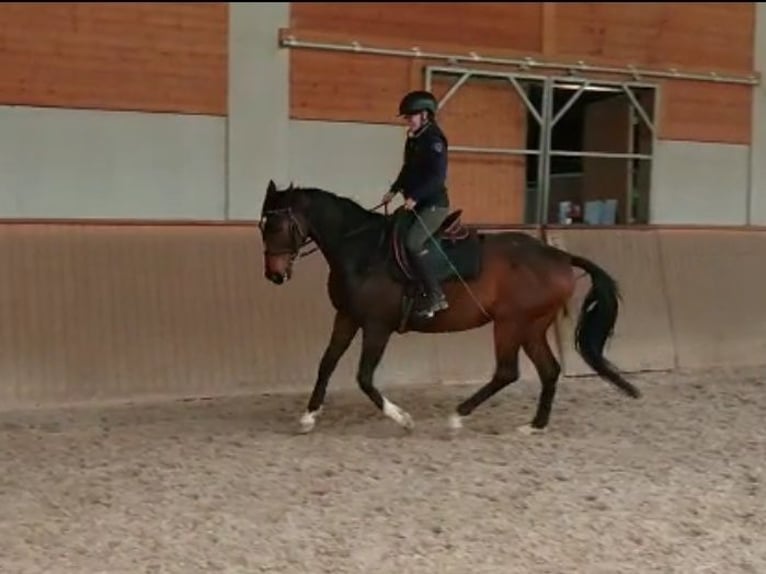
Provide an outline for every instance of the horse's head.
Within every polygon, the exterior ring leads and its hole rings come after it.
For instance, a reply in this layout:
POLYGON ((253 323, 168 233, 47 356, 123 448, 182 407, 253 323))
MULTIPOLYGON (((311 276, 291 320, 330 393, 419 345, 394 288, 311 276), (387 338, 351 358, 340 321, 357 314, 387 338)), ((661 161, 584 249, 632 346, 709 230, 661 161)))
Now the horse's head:
POLYGON ((309 239, 308 234, 309 226, 305 215, 302 210, 300 193, 293 191, 292 187, 285 190, 279 191, 273 181, 270 180, 262 207, 259 227, 261 231, 264 248, 264 273, 266 278, 276 284, 282 284, 291 277, 293 263, 299 252, 309 239))

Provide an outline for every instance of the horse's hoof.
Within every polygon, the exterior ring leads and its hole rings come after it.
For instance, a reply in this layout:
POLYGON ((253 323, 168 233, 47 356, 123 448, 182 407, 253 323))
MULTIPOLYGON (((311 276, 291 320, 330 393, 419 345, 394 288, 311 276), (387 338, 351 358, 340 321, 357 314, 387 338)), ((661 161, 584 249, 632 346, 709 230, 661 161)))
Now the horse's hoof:
POLYGON ((402 415, 402 419, 400 423, 402 427, 406 430, 411 432, 415 428, 415 424, 414 420, 409 413, 403 412, 402 415))
POLYGON ((410 431, 414 429, 415 425, 414 421, 410 414, 386 399, 384 399, 384 403, 383 410, 384 414, 393 420, 398 424, 407 430, 410 431))
POLYGON ((311 432, 315 428, 316 422, 316 413, 312 412, 307 412, 302 415, 300 422, 300 433, 305 434, 311 432))
POLYGON ((546 432, 546 428, 539 428, 535 427, 530 424, 526 424, 521 426, 517 429, 520 433, 528 436, 540 434, 544 434, 546 432))
POLYGON ((451 432, 456 432, 463 428, 462 418, 458 413, 453 413, 448 420, 448 427, 451 432))

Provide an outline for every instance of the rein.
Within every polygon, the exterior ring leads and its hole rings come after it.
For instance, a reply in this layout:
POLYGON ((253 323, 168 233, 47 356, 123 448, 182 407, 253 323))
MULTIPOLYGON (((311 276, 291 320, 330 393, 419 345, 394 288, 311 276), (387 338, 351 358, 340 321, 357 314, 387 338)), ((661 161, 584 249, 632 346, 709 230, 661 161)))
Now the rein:
MULTIPOLYGON (((277 211, 288 211, 293 223, 304 238, 303 242, 293 251, 296 253, 295 257, 302 258, 312 254, 320 249, 316 246, 306 252, 300 253, 300 250, 306 246, 314 242, 314 240, 308 237, 308 234, 302 234, 299 223, 295 217, 294 217, 289 207, 284 210, 274 210, 277 211)), ((372 224, 366 224, 362 226, 354 229, 343 236, 345 238, 352 236, 368 228, 372 224)), ((388 203, 382 202, 367 211, 374 212, 381 207, 385 208, 384 212, 387 217, 388 213, 388 203)), ((279 253, 270 253, 274 255, 279 253)))

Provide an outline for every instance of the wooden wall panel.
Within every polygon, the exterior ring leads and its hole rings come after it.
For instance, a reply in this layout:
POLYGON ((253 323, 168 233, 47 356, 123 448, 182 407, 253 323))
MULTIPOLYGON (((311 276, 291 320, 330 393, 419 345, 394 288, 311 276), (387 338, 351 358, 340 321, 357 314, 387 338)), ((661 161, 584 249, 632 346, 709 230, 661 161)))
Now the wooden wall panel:
POLYGON ((461 44, 472 49, 479 46, 488 48, 513 49, 529 52, 541 51, 542 39, 542 3, 409 3, 400 5, 389 3, 327 3, 297 2, 291 4, 291 29, 331 32, 347 35, 349 40, 362 40, 370 35, 381 36, 405 42, 408 48, 414 44, 443 43, 461 44))
POLYGON ((739 144, 747 144, 751 143, 752 87, 685 81, 668 81, 662 85, 659 128, 658 136, 662 139, 739 144))
MULTIPOLYGON (((620 3, 588 3, 464 4, 429 8, 422 2, 409 5, 407 11, 399 11, 383 3, 357 3, 344 9, 336 3, 292 3, 290 30, 302 38, 341 43, 356 40, 378 46, 408 48, 417 45, 425 49, 519 55, 518 49, 530 48, 529 53, 566 60, 584 57, 593 62, 632 63, 653 67, 670 67, 750 73, 753 65, 754 11, 753 3, 735 3, 728 6, 721 3, 620 3), (495 25, 502 21, 514 21, 514 27, 495 25), (421 26, 420 16, 429 20, 429 26, 421 26), (506 30, 513 30, 518 36, 508 37, 506 30)), ((422 87, 422 68, 427 61, 293 49, 291 53, 291 118, 398 123, 392 110, 405 90, 422 87)), ((678 81, 663 82, 664 92, 658 107, 660 138, 741 143, 750 141, 750 87, 678 81)))
MULTIPOLYGON (((512 85, 506 79, 491 79, 471 78, 451 96, 439 112, 439 121, 449 136, 451 144, 465 146, 500 147, 524 147, 526 139, 526 108, 512 85)), ((441 98, 456 81, 458 76, 440 76, 435 77, 433 84, 433 92, 437 98, 441 98)))
POLYGON ((397 117, 399 99, 412 87, 411 74, 414 64, 411 60, 399 58, 388 58, 362 54, 356 55, 318 51, 296 51, 291 54, 290 79, 290 117, 295 119, 337 121, 353 121, 369 123, 400 123, 397 117))
MULTIPOLYGON (((525 106, 508 81, 472 79, 462 86, 441 109, 439 120, 452 146, 524 148, 526 143, 527 115, 525 106)), ((490 155, 450 151, 449 189, 453 206, 463 210, 466 222, 481 223, 523 223, 525 198, 526 157, 497 154, 490 155)), ((440 99, 457 78, 438 77, 434 83, 433 91, 440 99)))
POLYGON ((496 224, 524 224, 525 199, 524 190, 525 158, 480 154, 482 155, 453 152, 450 156, 450 166, 449 185, 451 202, 453 209, 463 209, 463 220, 467 223, 496 224))
MULTIPOLYGON (((526 54, 539 53, 542 45, 542 8, 540 3, 411 3, 403 10, 388 3, 291 3, 290 31, 303 39, 341 43, 356 41, 410 50, 414 45, 430 50, 491 52, 513 50, 526 54), (514 25, 498 25, 498 21, 514 25)), ((425 62, 368 55, 302 50, 293 50, 290 55, 291 96, 290 118, 338 121, 361 121, 373 123, 397 123, 396 108, 398 101, 407 90, 422 87, 422 68, 425 62)))
POLYGON ((0 10, 0 103, 81 108, 182 112, 221 115, 226 114, 227 86, 227 51, 228 3, 1 3, 0 10))
POLYGON ((626 64, 667 67, 673 66, 749 72, 753 66, 755 3, 561 3, 555 6, 555 46, 558 54, 567 56, 604 58, 626 64))
MULTIPOLYGON (((292 118, 317 120, 338 120, 398 124, 403 122, 397 116, 398 101, 409 88, 421 87, 419 71, 423 63, 403 59, 358 55, 352 57, 337 53, 305 51, 291 69, 292 83, 291 102, 292 118), (326 81, 330 77, 335 78, 335 82, 326 81)), ((508 81, 492 80, 471 80, 459 89, 440 112, 439 120, 452 145, 489 147, 524 148, 526 139, 526 109, 508 81)), ((455 206, 463 209, 467 221, 485 223, 523 223, 526 158, 503 155, 484 155, 450 152, 449 188, 455 206)), ((438 77, 432 87, 437 97, 441 97, 458 77, 438 77)))

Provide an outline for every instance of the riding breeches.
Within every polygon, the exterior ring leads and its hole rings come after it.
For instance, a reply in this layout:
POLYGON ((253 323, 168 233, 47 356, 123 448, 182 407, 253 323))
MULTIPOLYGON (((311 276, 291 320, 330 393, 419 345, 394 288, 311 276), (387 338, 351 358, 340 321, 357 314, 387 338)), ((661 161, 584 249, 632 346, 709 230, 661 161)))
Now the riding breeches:
POLYGON ((429 238, 439 227, 445 220, 449 214, 449 208, 434 206, 429 206, 417 212, 415 219, 408 232, 406 244, 409 251, 414 254, 419 254, 423 249, 424 245, 429 238))

